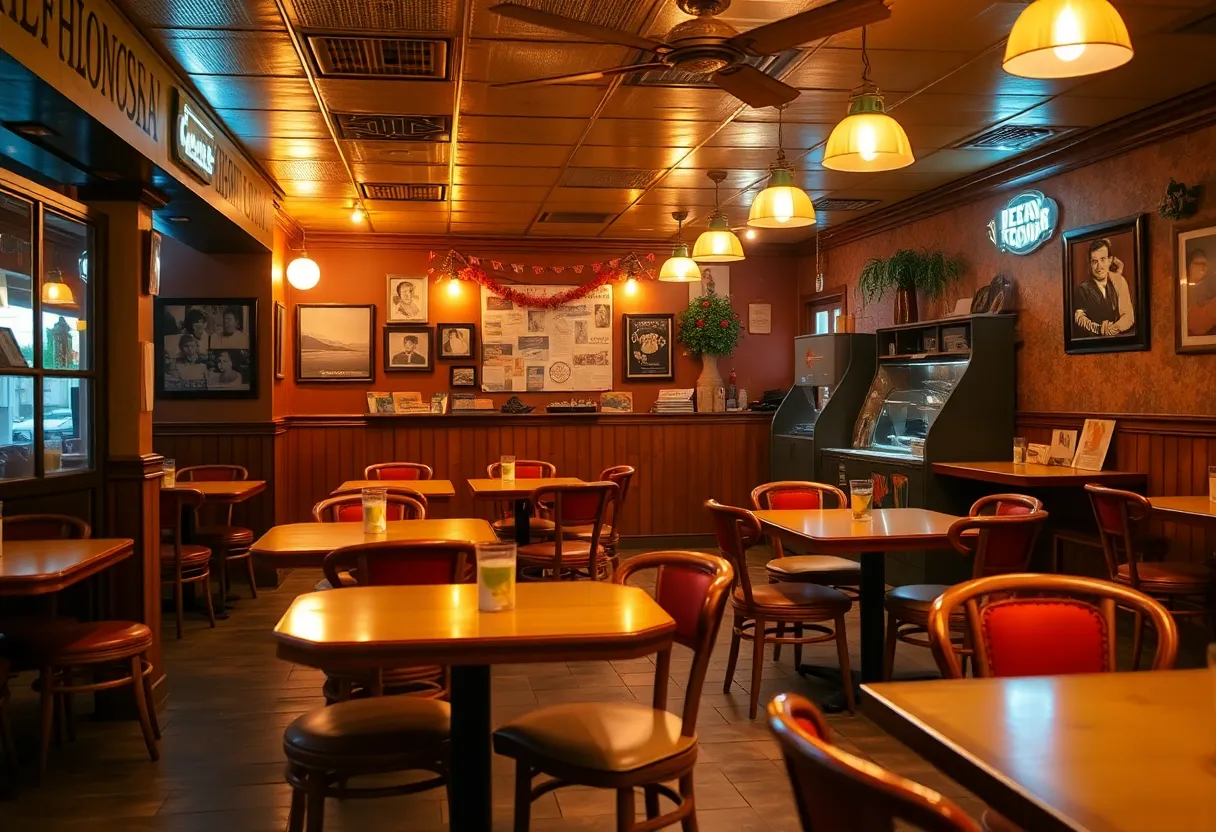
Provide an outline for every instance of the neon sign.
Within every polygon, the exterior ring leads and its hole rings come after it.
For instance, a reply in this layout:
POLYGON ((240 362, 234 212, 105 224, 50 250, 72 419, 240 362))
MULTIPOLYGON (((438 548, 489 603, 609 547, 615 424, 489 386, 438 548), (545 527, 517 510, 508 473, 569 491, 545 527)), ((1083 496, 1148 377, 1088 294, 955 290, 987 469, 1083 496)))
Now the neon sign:
POLYGON ((175 125, 173 136, 173 157, 193 174, 205 183, 210 184, 216 168, 216 141, 214 132, 204 121, 197 110, 181 92, 177 90, 177 101, 175 125))
POLYGON ((1053 236, 1059 219, 1059 210, 1057 202, 1038 191, 1027 191, 1012 198, 993 220, 988 223, 988 233, 991 240, 1000 250, 1019 255, 1028 255, 1053 236))

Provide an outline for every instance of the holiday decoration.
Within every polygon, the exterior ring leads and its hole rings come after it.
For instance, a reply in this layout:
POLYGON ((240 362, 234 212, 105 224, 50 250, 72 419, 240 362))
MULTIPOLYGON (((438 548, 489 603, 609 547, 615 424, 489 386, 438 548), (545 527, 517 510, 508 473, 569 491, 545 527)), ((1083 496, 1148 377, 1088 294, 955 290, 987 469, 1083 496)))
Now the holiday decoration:
POLYGON ((688 308, 677 317, 679 339, 691 353, 716 356, 729 355, 735 348, 742 334, 742 320, 732 307, 728 297, 711 292, 690 302, 688 308))

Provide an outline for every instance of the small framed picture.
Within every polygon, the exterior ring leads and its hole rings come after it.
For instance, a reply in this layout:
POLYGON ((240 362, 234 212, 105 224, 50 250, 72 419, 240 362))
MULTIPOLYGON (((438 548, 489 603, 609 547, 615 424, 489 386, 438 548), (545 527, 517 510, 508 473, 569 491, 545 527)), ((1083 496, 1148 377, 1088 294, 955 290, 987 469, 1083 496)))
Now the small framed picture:
POLYGON ((477 386, 477 366, 452 366, 450 369, 450 387, 466 387, 473 388, 477 386))
POLYGON ((383 350, 385 372, 408 371, 428 371, 433 369, 434 346, 433 341, 433 328, 425 326, 390 325, 384 328, 384 341, 383 350))
POLYGON ((146 270, 145 289, 147 294, 151 296, 158 296, 161 282, 161 260, 162 238, 161 233, 151 229, 146 234, 146 270))
POLYGON ((437 325, 437 337, 439 345, 439 358, 461 358, 470 359, 474 356, 475 344, 475 325, 471 323, 442 323, 437 325))
POLYGON ((286 319, 286 308, 283 303, 276 301, 274 308, 273 361, 274 379, 281 379, 285 378, 284 365, 284 346, 286 319))
POLYGON ((389 274, 387 278, 388 296, 388 323, 419 323, 424 324, 428 322, 428 279, 425 275, 418 277, 389 274))
POLYGON ((1216 353, 1216 226, 1209 222, 1196 226, 1188 226, 1175 229, 1175 273, 1176 281, 1175 304, 1175 347, 1178 354, 1216 353))

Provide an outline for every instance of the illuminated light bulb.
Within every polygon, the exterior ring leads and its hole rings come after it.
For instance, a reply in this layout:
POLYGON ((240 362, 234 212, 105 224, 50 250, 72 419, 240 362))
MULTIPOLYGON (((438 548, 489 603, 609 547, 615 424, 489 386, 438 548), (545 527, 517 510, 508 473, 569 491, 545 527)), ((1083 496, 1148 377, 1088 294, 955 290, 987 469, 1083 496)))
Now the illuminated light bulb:
POLYGON ((316 262, 308 257, 306 251, 301 250, 301 256, 291 261, 288 265, 286 273, 288 282, 295 288, 299 290, 308 290, 314 288, 320 280, 320 269, 316 262))
POLYGON ((1056 42, 1064 44, 1075 44, 1054 47, 1053 52, 1061 61, 1070 62, 1077 60, 1084 54, 1086 48, 1084 44, 1077 44, 1082 38, 1081 26, 1071 5, 1066 4, 1061 10, 1053 22, 1052 33, 1053 38, 1056 42))
POLYGON ((754 240, 756 238, 757 234, 755 230, 750 228, 745 231, 745 235, 746 239, 750 240, 754 240))
POLYGON ((352 211, 350 218, 352 223, 357 224, 361 223, 365 220, 366 216, 365 212, 363 211, 361 207, 356 206, 352 211))
POLYGON ((729 240, 723 235, 714 235, 711 241, 712 243, 712 254, 717 255, 726 254, 730 247, 729 240))
POLYGON ((858 126, 857 139, 858 153, 863 160, 867 162, 872 162, 878 157, 877 140, 873 125, 867 123, 863 123, 858 126))
POLYGON ((631 277, 625 282, 624 289, 625 294, 629 296, 637 295, 638 287, 637 280, 631 277))
POLYGON ((793 198, 789 188, 779 188, 774 196, 773 209, 773 217, 775 221, 783 225, 788 223, 792 218, 794 213, 793 198))
POLYGON ((454 278, 450 278, 447 283, 447 292, 450 297, 459 297, 462 292, 460 281, 454 278))

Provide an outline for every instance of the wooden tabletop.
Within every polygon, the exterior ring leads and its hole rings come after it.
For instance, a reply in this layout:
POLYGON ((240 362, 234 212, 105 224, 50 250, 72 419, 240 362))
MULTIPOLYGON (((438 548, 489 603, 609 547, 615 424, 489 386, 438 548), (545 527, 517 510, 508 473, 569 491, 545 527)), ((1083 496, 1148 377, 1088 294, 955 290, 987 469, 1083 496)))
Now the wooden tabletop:
POLYGON ((436 519, 388 521, 386 535, 364 535, 362 522, 315 523, 301 523, 273 526, 252 547, 253 554, 266 559, 276 567, 319 567, 325 556, 334 549, 366 542, 385 541, 440 540, 478 542, 495 542, 497 538, 490 524, 482 519, 436 519))
POLYGON ((859 552, 943 548, 949 547, 947 535, 950 527, 960 517, 923 509, 895 508, 891 509, 875 509, 869 521, 854 520, 850 509, 813 510, 763 510, 754 512, 765 530, 791 542, 813 544, 815 552, 859 552))
POLYGON ((213 480, 191 481, 177 480, 174 489, 165 490, 179 490, 190 489, 202 492, 206 501, 225 503, 240 503, 264 491, 266 487, 266 482, 258 480, 228 481, 213 480))
POLYGON ((355 587, 298 596, 275 628, 279 658, 317 668, 358 669, 429 663, 485 665, 489 664, 638 657, 669 648, 674 634, 674 620, 645 592, 639 588, 595 581, 518 583, 515 611, 479 613, 476 584, 385 587, 355 587))
POLYGON ((131 555, 133 551, 133 541, 129 539, 113 539, 95 538, 83 540, 64 540, 4 541, 0 555, 0 596, 31 596, 56 592, 85 579, 131 555))
POLYGON ((1094 832, 1194 831, 1216 829, 1216 709, 1213 698, 1213 673, 1197 670, 1091 674, 1051 677, 925 681, 874 684, 863 687, 866 714, 1022 828, 1030 830, 1082 829, 1094 832))
POLYGON ((366 488, 390 487, 408 488, 424 495, 430 501, 443 501, 448 500, 455 496, 454 484, 449 480, 353 480, 345 482, 330 495, 345 491, 351 491, 366 488))
POLYGON ((1194 525, 1216 525, 1216 504, 1206 494, 1196 496, 1168 496, 1150 497, 1149 500, 1155 513, 1161 515, 1162 519, 1194 525))
POLYGON ((558 477, 554 478, 517 479, 510 483, 505 483, 499 478, 476 478, 466 480, 475 499, 495 499, 499 500, 526 499, 536 488, 558 485, 581 484, 583 480, 572 477, 558 477))
POLYGON ((1079 487, 1089 483, 1111 486, 1143 486, 1148 478, 1145 473, 1113 470, 1094 471, 1064 466, 1052 466, 1036 463, 1017 464, 1010 461, 988 461, 984 462, 932 462, 932 468, 935 473, 953 477, 1021 487, 1079 487))

